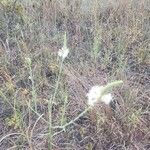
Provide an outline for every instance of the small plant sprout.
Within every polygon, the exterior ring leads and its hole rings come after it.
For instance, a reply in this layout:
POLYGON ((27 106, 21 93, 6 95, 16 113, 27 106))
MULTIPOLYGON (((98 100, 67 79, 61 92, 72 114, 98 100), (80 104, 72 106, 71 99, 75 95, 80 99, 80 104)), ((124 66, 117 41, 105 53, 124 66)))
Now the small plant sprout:
POLYGON ((113 94, 109 93, 111 89, 115 86, 117 86, 123 83, 122 81, 116 81, 111 83, 110 83, 105 86, 94 86, 92 87, 87 95, 88 99, 88 105, 90 106, 94 106, 95 103, 99 101, 103 102, 107 105, 109 105, 111 101, 113 101, 112 95, 113 94))
POLYGON ((63 62, 64 60, 68 55, 69 53, 69 49, 67 47, 67 43, 66 32, 64 35, 64 43, 62 48, 60 50, 59 48, 58 55, 62 60, 63 62))

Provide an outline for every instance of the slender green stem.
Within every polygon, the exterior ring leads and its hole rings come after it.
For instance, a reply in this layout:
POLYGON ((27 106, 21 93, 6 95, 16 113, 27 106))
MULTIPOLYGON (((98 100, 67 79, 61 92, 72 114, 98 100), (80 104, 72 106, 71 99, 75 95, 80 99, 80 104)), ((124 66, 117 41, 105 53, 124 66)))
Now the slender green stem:
POLYGON ((61 61, 61 63, 59 71, 58 78, 56 84, 54 93, 53 97, 51 97, 48 103, 48 107, 49 117, 49 121, 48 125, 49 123, 48 134, 48 149, 51 150, 52 150, 52 133, 53 135, 52 130, 52 106, 53 102, 55 102, 56 95, 59 87, 59 83, 61 78, 62 69, 63 65, 63 61, 61 61))
POLYGON ((61 124, 61 126, 63 126, 65 122, 65 118, 66 106, 68 101, 68 97, 69 96, 65 95, 63 108, 62 111, 61 124))
POLYGON ((29 66, 29 71, 30 79, 32 83, 32 96, 34 104, 35 111, 37 111, 37 97, 35 85, 33 77, 32 69, 30 63, 29 66))
POLYGON ((61 127, 64 129, 68 126, 72 124, 85 114, 89 111, 91 107, 89 107, 87 108, 74 119, 67 123, 63 126, 61 127))
POLYGON ((49 117, 49 126, 48 131, 49 129, 48 134, 48 149, 51 150, 52 150, 52 99, 51 97, 48 103, 48 107, 49 117))
POLYGON ((65 130, 66 127, 72 124, 85 114, 91 109, 91 106, 88 107, 74 119, 62 126, 57 126, 51 128, 55 129, 60 129, 65 130))
POLYGON ((2 97, 6 103, 7 102, 13 109, 14 107, 13 106, 9 101, 3 92, 0 90, 0 97, 2 97))
POLYGON ((58 90, 61 77, 62 70, 63 66, 63 61, 61 59, 61 62, 59 72, 58 77, 55 88, 54 94, 52 100, 54 103, 56 95, 58 90))

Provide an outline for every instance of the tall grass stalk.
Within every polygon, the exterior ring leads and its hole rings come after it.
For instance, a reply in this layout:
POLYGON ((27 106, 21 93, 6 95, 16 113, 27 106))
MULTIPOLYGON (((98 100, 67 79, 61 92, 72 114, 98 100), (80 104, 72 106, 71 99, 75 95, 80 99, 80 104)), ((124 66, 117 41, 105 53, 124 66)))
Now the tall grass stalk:
MULTIPOLYGON (((31 95, 32 93, 32 101, 34 104, 34 108, 36 112, 37 110, 37 95, 35 85, 33 73, 31 65, 32 65, 32 62, 30 58, 26 58, 26 62, 28 66, 29 72, 29 79, 31 80, 32 88, 31 95)), ((28 103, 31 105, 31 102, 28 103)))
POLYGON ((95 63, 96 62, 99 55, 100 49, 100 43, 101 45, 100 40, 101 42, 100 36, 101 30, 99 29, 94 32, 96 32, 94 37, 94 41, 92 49, 92 54, 91 54, 94 59, 95 63))
POLYGON ((56 93, 57 95, 58 90, 61 77, 61 75, 63 67, 63 61, 61 59, 60 66, 58 76, 56 83, 54 92, 52 100, 52 103, 55 103, 56 93))
POLYGON ((68 100, 68 95, 65 95, 64 99, 64 103, 62 111, 61 124, 62 127, 66 122, 65 111, 66 113, 66 107, 68 100))
MULTIPOLYGON (((54 102, 57 92, 57 91, 59 87, 59 83, 61 78, 61 75, 63 67, 64 58, 61 58, 60 61, 60 66, 58 76, 55 87, 55 89, 53 97, 53 102, 54 102)), ((67 36, 65 31, 64 37, 63 48, 66 49, 67 49, 67 36)), ((59 61, 59 60, 58 59, 58 61, 59 61)))
POLYGON ((48 105, 48 110, 49 118, 48 131, 48 149, 51 150, 52 150, 52 96, 49 100, 48 105))
MULTIPOLYGON (((49 119, 49 123, 48 134, 49 132, 48 137, 48 149, 51 150, 52 148, 52 133, 53 135, 52 130, 52 106, 54 102, 55 104, 55 101, 56 95, 58 91, 59 85, 61 78, 62 71, 63 67, 64 58, 63 58, 61 59, 60 60, 60 66, 58 76, 55 87, 55 90, 53 95, 49 100, 48 105, 49 119)), ((64 35, 64 39, 63 48, 66 48, 67 50, 67 41, 66 32, 64 35)), ((62 119, 61 121, 65 122, 63 121, 64 119, 64 111, 63 114, 62 119)), ((66 101, 65 99, 64 106, 65 108, 66 102, 66 101)))
POLYGON ((54 102, 55 104, 56 93, 57 95, 58 90, 61 77, 61 74, 63 66, 63 61, 61 61, 61 63, 58 76, 56 83, 54 94, 49 100, 48 105, 49 118, 48 129, 48 149, 51 150, 52 150, 52 133, 53 135, 52 130, 52 106, 54 102))
POLYGON ((98 11, 98 0, 96 0, 94 1, 95 5, 93 5, 93 15, 94 19, 93 17, 94 27, 94 37, 93 41, 94 39, 92 49, 92 54, 91 54, 94 59, 95 63, 96 62, 99 55, 101 42, 101 29, 99 24, 98 13, 99 9, 98 11))

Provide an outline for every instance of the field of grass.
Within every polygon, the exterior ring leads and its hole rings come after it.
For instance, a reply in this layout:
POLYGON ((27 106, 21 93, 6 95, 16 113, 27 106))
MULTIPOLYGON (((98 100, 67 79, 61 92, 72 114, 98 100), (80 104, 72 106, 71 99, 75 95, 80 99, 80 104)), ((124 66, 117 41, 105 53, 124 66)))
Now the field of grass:
POLYGON ((150 150, 150 0, 119 0, 117 1, 111 0, 105 5, 103 0, 4 0, 0 0, 0 150, 150 150), (123 81, 123 84, 115 88, 110 91, 113 96, 113 102, 108 105, 99 100, 96 104, 89 109, 87 93, 94 85, 103 86, 118 80, 123 81), (63 59, 58 52, 63 48, 69 50, 68 56, 63 59))

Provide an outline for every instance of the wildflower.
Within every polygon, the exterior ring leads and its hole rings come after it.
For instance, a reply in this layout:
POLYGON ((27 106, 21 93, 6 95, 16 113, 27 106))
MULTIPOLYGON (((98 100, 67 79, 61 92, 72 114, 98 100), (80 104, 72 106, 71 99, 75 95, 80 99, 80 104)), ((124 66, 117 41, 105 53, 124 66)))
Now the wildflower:
POLYGON ((88 99, 88 105, 93 106, 94 106, 95 103, 100 100, 101 101, 108 105, 110 104, 110 103, 113 99, 112 100, 112 95, 110 93, 102 95, 104 87, 102 86, 93 86, 87 95, 88 99))
POLYGON ((107 105, 109 105, 112 100, 113 102, 113 99, 111 93, 104 95, 101 97, 101 101, 105 103, 107 105))
POLYGON ((31 58, 27 57, 25 57, 25 60, 28 65, 31 65, 32 61, 31 62, 31 58))
POLYGON ((95 102, 99 101, 98 100, 101 96, 101 92, 103 88, 103 86, 93 86, 87 95, 88 99, 88 104, 91 106, 93 106, 95 102))
POLYGON ((64 47, 61 48, 63 49, 59 49, 58 54, 58 56, 62 58, 63 61, 68 55, 69 51, 69 50, 66 46, 64 47))

